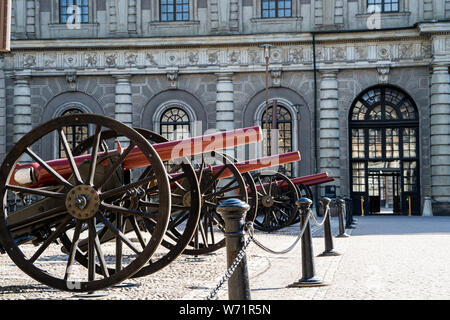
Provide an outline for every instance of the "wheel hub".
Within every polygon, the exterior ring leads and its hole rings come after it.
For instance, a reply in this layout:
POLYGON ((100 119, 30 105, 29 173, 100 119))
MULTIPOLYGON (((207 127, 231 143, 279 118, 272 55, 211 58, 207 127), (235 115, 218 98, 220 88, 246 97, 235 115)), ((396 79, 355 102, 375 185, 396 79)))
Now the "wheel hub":
POLYGON ((262 198, 262 203, 264 207, 272 207, 274 203, 274 198, 272 196, 268 195, 263 197, 262 198))
POLYGON ((74 218, 82 220, 86 220, 92 218, 97 212, 99 208, 100 204, 100 200, 98 194, 96 190, 90 186, 86 185, 80 185, 72 188, 67 194, 65 204, 68 211, 74 218))

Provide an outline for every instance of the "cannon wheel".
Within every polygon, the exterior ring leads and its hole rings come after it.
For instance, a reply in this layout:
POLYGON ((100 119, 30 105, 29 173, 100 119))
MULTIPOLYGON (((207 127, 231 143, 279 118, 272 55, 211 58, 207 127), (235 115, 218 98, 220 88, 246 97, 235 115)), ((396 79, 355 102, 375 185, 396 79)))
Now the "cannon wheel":
POLYGON ((168 226, 171 203, 169 181, 162 162, 157 153, 144 137, 131 128, 111 118, 92 114, 82 114, 65 116, 51 120, 33 129, 19 140, 5 158, 0 169, 0 182, 4 216, 0 221, 0 234, 1 244, 18 267, 34 279, 46 285, 60 290, 76 292, 92 292, 108 288, 129 278, 138 272, 150 259, 160 244, 168 226), (158 209, 151 212, 140 212, 126 208, 121 201, 111 202, 137 185, 123 183, 122 163, 132 151, 137 146, 145 156, 154 171, 147 181, 153 181, 159 205, 158 209), (139 249, 110 221, 113 217, 117 219, 129 215, 153 220, 157 224, 154 232, 143 248, 139 249), (17 186, 10 184, 17 162, 31 161, 39 163, 54 179, 54 188, 17 186), (90 160, 81 164, 75 162, 72 148, 67 141, 64 128, 80 125, 86 125, 95 132, 95 141, 90 160), (53 141, 59 134, 71 171, 71 179, 65 178, 46 163, 42 154, 37 151, 45 141, 53 141), (120 153, 112 153, 105 158, 98 148, 102 144, 101 133, 103 128, 110 129, 128 140, 129 146, 120 153), (13 192, 21 192, 41 198, 27 208, 8 212, 7 195, 13 192), (55 243, 61 234, 73 230, 72 244, 67 255, 62 255, 58 250, 54 251, 55 243), (88 268, 76 265, 75 257, 83 230, 88 242, 88 249, 85 255, 88 268), (103 245, 99 240, 98 227, 107 226, 115 235, 116 242, 103 245), (119 257, 123 267, 115 273, 108 273, 108 264, 118 262, 119 257), (32 248, 24 238, 33 238, 38 249, 32 248), (94 270, 99 267, 103 270, 102 276, 96 278, 94 270), (24 219, 15 218, 24 212, 32 213, 24 219), (40 206, 49 203, 51 209, 40 210, 40 206), (60 267, 56 268, 50 261, 56 260, 60 267), (24 229, 29 230, 26 234, 19 234, 24 229), (75 269, 79 270, 78 274, 73 277, 75 269), (82 168, 88 167, 88 171, 82 172, 82 168))
MULTIPOLYGON (((246 214, 245 220, 248 222, 254 222, 255 219, 257 214, 258 204, 258 195, 256 187, 256 185, 250 172, 245 172, 241 174, 247 187, 248 203, 250 207, 250 208, 248 212, 246 214)), ((231 156, 227 155, 228 157, 229 158, 235 162, 237 162, 237 160, 231 156)))
POLYGON ((278 172, 268 171, 265 171, 252 175, 258 191, 258 210, 254 225, 255 229, 267 232, 275 231, 285 227, 291 225, 298 215, 295 203, 299 198, 298 192, 296 187, 288 177, 278 172))
POLYGON ((242 176, 234 164, 232 159, 225 155, 217 152, 211 152, 212 159, 208 159, 209 163, 213 158, 217 165, 223 165, 223 168, 217 172, 211 172, 211 166, 206 165, 204 156, 197 170, 197 175, 200 186, 201 200, 201 210, 200 219, 194 237, 183 253, 187 255, 200 255, 212 253, 225 246, 225 238, 216 229, 223 231, 224 225, 223 219, 216 213, 216 209, 221 201, 231 198, 236 198, 247 203, 248 201, 247 187, 242 176), (231 171, 232 177, 225 179, 218 179, 222 173, 227 170, 231 171))
MULTIPOLYGON (((172 203, 169 224, 165 235, 161 243, 163 247, 167 248, 166 252, 157 252, 152 258, 149 264, 145 265, 134 277, 139 277, 148 275, 158 271, 168 265, 178 257, 191 240, 194 234, 200 215, 200 193, 198 183, 195 172, 189 161, 185 158, 180 158, 177 164, 169 167, 169 181, 171 185, 171 201, 172 203)), ((130 224, 130 230, 135 232, 137 240, 142 243, 145 236, 141 234, 141 229, 153 233, 156 226, 155 222, 148 219, 136 221, 133 216, 128 216, 125 221, 130 224)), ((145 191, 146 185, 141 185, 140 189, 127 196, 128 206, 134 209, 145 209, 147 204, 145 191)), ((166 138, 149 130, 140 128, 133 128, 152 144, 167 142, 166 138)), ((93 136, 78 144, 73 154, 82 154, 92 146, 93 140, 93 136)), ((110 130, 103 132, 102 136, 109 138, 117 137, 116 132, 110 130)), ((136 181, 146 178, 149 172, 150 166, 141 173, 136 181)), ((76 256, 83 265, 87 266, 87 262, 84 256, 80 254, 76 256)), ((70 239, 64 237, 63 243, 66 249, 71 245, 70 239)), ((102 273, 101 269, 97 267, 97 273, 102 273)), ((103 147, 106 151, 107 146, 103 147)))

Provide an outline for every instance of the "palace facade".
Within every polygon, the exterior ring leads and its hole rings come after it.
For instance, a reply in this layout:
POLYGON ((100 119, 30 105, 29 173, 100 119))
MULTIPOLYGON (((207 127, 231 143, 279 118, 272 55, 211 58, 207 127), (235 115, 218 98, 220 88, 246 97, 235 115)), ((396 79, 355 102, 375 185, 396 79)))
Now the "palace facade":
MULTIPOLYGON (((450 0, 101 0, 13 0, 11 52, 2 56, 0 62, 0 157, 4 156, 15 142, 36 125, 58 116, 70 113, 96 113, 113 117, 131 126, 151 129, 172 139, 175 130, 182 135, 199 135, 209 129, 225 130, 265 124, 266 96, 266 65, 264 44, 271 45, 269 61, 269 113, 277 115, 279 153, 300 150, 302 161, 283 168, 291 177, 325 171, 334 178, 337 196, 350 196, 354 201, 355 215, 360 211, 360 198, 364 199, 365 212, 405 214, 411 198, 413 214, 421 214, 425 197, 432 197, 433 214, 450 214, 450 0), (276 112, 271 111, 276 101, 276 112)), ((49 157, 59 157, 61 147, 57 144, 40 146, 49 157)), ((88 135, 89 128, 72 128, 72 144, 88 135)))

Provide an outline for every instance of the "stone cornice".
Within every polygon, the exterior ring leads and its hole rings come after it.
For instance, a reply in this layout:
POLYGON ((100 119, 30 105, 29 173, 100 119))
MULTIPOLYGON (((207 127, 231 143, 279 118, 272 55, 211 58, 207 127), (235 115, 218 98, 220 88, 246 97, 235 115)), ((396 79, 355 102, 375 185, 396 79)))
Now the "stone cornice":
MULTIPOLYGON (((66 39, 52 40, 48 39, 34 40, 15 40, 11 41, 11 52, 25 50, 88 50, 92 49, 99 50, 110 50, 111 48, 124 49, 138 49, 145 48, 158 49, 203 47, 258 46, 264 43, 271 43, 277 45, 290 45, 307 44, 312 43, 312 33, 308 32, 302 32, 298 33, 257 34, 247 35, 208 36, 184 37, 133 38, 89 39, 66 39)), ((331 32, 316 32, 316 43, 329 42, 339 43, 373 41, 389 41, 403 39, 421 38, 421 36, 416 28, 406 28, 402 29, 349 31, 331 32)))

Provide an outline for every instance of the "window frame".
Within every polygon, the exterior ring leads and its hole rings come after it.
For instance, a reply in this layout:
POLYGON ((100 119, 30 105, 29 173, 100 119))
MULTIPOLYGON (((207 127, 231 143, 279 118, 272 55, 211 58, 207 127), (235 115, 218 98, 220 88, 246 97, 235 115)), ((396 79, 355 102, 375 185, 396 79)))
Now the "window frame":
POLYGON ((187 4, 182 3, 181 6, 187 5, 187 12, 186 11, 182 11, 182 15, 185 13, 187 13, 187 19, 177 19, 177 1, 180 1, 178 0, 172 0, 173 2, 173 20, 163 20, 163 16, 162 7, 163 6, 162 2, 165 1, 167 2, 169 0, 159 0, 158 4, 159 22, 163 22, 167 23, 174 22, 184 22, 191 21, 191 1, 193 0, 181 0, 182 2, 187 1, 187 4))
MULTIPOLYGON (((290 18, 294 17, 293 10, 293 2, 295 1, 289 0, 260 0, 260 18, 263 19, 273 19, 286 18, 290 18), (285 16, 279 16, 279 4, 281 1, 284 2, 289 1, 290 3, 290 14, 289 16, 283 15, 285 16), (275 16, 270 16, 270 14, 266 17, 265 18, 264 13, 266 10, 270 12, 270 8, 268 9, 264 9, 264 3, 267 2, 270 4, 271 1, 275 1, 275 16)), ((285 12, 286 8, 284 8, 285 12)))
MULTIPOLYGON (((84 0, 88 3, 87 4, 83 6, 83 5, 80 7, 87 7, 87 13, 85 14, 87 17, 87 21, 81 21, 78 23, 83 24, 91 24, 92 22, 92 1, 90 0, 84 0)), ((78 1, 84 1, 82 0, 59 0, 57 4, 57 13, 58 17, 57 19, 59 24, 66 24, 67 22, 67 17, 66 17, 66 21, 61 20, 63 16, 62 12, 61 3, 63 1, 72 1, 75 3, 78 1)), ((70 16, 66 13, 65 12, 64 16, 70 16)), ((67 9, 70 6, 66 6, 67 9)), ((77 4, 73 4, 71 6, 75 5, 77 4)))
POLYGON ((366 9, 368 13, 378 12, 383 13, 396 13, 400 12, 400 2, 402 1, 398 0, 366 0, 366 9), (398 10, 391 10, 387 11, 384 9, 388 1, 392 8, 392 3, 393 5, 394 1, 396 1, 397 9, 398 10), (372 11, 374 10, 369 11, 370 6, 377 6, 380 5, 380 11, 372 11), (370 4, 369 1, 376 2, 378 1, 382 3, 379 4, 370 4))

